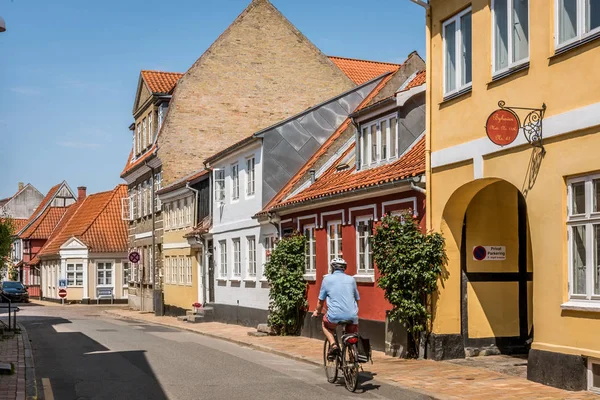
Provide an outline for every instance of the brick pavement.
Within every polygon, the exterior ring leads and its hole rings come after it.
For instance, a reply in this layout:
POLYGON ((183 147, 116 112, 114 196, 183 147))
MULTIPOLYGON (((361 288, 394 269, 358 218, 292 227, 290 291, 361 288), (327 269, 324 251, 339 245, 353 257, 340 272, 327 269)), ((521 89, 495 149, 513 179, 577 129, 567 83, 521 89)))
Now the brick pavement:
POLYGON ((10 375, 0 375, 0 400, 20 400, 36 398, 37 396, 35 384, 35 378, 33 360, 31 349, 26 331, 20 325, 21 331, 15 334, 9 333, 0 337, 0 362, 5 363, 11 363, 13 366, 14 373, 10 375))
MULTIPOLYGON (((373 374, 376 379, 393 383, 408 389, 422 393, 438 399, 589 399, 600 400, 600 397, 588 392, 570 392, 535 383, 522 378, 506 375, 485 369, 455 364, 448 362, 437 362, 429 360, 405 360, 386 356, 383 352, 373 351, 373 364, 364 364, 364 370, 373 374)), ((322 341, 303 337, 280 337, 276 336, 258 337, 248 336, 248 332, 256 330, 251 328, 214 322, 194 324, 178 321, 173 317, 158 317, 151 314, 128 310, 108 310, 104 313, 117 317, 159 324, 183 329, 212 337, 223 339, 260 350, 308 362, 322 366, 322 341)))

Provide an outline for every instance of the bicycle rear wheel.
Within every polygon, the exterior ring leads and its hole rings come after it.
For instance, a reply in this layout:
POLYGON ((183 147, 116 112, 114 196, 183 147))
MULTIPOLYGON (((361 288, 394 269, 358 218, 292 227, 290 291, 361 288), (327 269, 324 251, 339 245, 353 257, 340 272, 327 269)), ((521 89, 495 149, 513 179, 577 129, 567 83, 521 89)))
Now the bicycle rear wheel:
POLYGON ((329 341, 325 338, 324 345, 323 358, 324 362, 324 366, 327 379, 328 383, 334 383, 337 381, 338 373, 338 364, 339 356, 336 356, 333 361, 329 361, 327 357, 330 347, 329 341))
POLYGON ((354 344, 349 344, 344 347, 342 355, 342 368, 344 375, 345 385, 347 389, 352 392, 356 390, 358 385, 359 371, 359 364, 357 360, 357 346, 354 344))

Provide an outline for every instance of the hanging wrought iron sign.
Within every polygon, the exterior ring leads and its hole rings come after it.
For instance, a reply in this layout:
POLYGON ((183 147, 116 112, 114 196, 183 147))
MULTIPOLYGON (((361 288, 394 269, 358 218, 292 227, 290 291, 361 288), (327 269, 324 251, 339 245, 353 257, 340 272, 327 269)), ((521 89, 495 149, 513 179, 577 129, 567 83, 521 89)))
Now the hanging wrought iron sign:
POLYGON ((542 140, 542 122, 546 107, 544 103, 541 108, 511 107, 507 107, 504 101, 498 101, 499 108, 490 114, 486 123, 486 132, 489 139, 494 143, 500 146, 505 146, 514 142, 518 136, 519 130, 522 129, 526 139, 532 145, 543 149, 542 140), (529 111, 521 124, 519 116, 515 110, 526 110, 529 111))

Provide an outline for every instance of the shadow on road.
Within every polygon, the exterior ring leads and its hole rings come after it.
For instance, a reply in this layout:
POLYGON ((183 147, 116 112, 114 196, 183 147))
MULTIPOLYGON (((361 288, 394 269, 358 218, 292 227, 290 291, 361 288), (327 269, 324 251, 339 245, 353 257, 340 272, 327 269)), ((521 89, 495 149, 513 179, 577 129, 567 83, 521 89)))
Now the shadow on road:
POLYGON ((59 399, 99 398, 122 399, 157 399, 162 400, 167 398, 150 365, 143 350, 121 351, 112 351, 81 332, 71 331, 69 320, 63 318, 45 317, 36 317, 32 318, 23 318, 22 323, 27 330, 32 344, 38 382, 38 388, 42 389, 41 378, 49 378, 54 398, 59 399))

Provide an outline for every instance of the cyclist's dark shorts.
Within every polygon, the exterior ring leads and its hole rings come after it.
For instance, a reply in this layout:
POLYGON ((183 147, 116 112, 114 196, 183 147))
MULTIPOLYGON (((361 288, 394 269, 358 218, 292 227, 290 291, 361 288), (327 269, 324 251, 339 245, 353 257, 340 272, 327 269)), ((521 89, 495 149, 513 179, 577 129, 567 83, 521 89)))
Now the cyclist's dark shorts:
MULTIPOLYGON (((323 318, 323 322, 326 328, 330 330, 335 330, 338 324, 336 323, 332 323, 328 320, 326 315, 324 315, 323 318)), ((348 324, 345 329, 346 333, 357 333, 358 331, 358 324, 348 324)))

